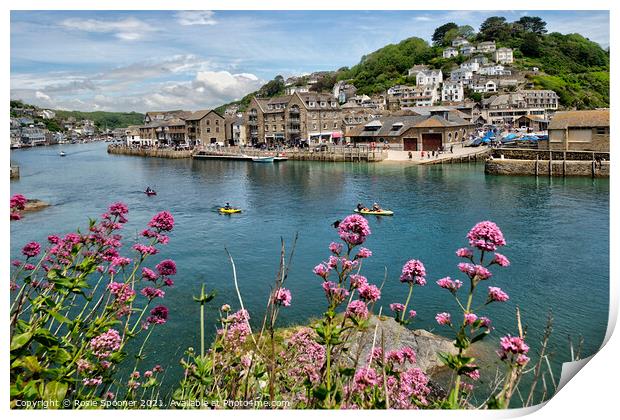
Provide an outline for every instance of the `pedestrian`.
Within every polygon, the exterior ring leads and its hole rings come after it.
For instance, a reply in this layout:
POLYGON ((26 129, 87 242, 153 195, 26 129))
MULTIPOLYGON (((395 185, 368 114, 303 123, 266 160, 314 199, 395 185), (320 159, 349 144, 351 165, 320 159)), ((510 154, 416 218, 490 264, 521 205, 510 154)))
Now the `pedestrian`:
POLYGON ((413 156, 411 151, 409 151, 408 156, 409 160, 411 160, 413 156))
POLYGON ((450 153, 453 154, 453 145, 451 145, 450 148, 450 153))

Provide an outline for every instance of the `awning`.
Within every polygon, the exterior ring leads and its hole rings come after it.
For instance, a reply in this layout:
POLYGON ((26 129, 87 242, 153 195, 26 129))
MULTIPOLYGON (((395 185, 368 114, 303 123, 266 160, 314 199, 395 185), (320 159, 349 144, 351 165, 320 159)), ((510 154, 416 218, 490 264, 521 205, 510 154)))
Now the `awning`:
POLYGON ((342 137, 342 133, 340 132, 334 132, 331 134, 332 138, 340 138, 342 137))

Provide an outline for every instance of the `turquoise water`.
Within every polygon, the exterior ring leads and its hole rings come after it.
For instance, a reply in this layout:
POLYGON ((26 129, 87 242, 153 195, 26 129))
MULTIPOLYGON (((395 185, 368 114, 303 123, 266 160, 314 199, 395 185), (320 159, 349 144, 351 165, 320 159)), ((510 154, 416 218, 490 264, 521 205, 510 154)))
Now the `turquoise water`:
POLYGON ((191 301, 203 282, 219 292, 207 315, 214 320, 217 308, 225 302, 238 307, 225 247, 229 250, 236 262, 241 291, 255 323, 259 323, 278 264, 281 237, 290 245, 296 232, 300 234, 287 285, 293 293, 292 307, 282 310, 279 321, 288 325, 321 315, 325 303, 319 279, 311 273, 314 266, 328 256, 327 245, 338 237, 331 223, 348 215, 357 202, 378 202, 397 213, 392 218, 368 218, 373 232, 366 245, 375 255, 364 264, 363 273, 373 282, 381 284, 386 266, 388 277, 383 292, 383 305, 406 300, 406 288, 397 281, 401 266, 409 258, 420 258, 426 265, 429 285, 416 290, 413 306, 418 312, 416 327, 448 333, 434 324, 435 313, 456 310, 449 294, 435 285, 434 281, 447 275, 458 278, 456 249, 467 244, 465 234, 477 221, 492 220, 500 226, 509 244, 501 251, 513 262, 509 268, 496 269, 488 285, 501 286, 512 298, 507 304, 490 305, 487 312, 499 334, 516 332, 515 305, 519 306, 533 342, 539 338, 548 311, 552 309, 555 320, 552 344, 556 363, 569 359, 568 337, 584 336, 584 356, 596 351, 603 339, 608 318, 609 282, 609 180, 485 176, 482 165, 409 166, 398 164, 287 162, 276 164, 256 164, 249 162, 170 160, 107 155, 104 144, 62 145, 67 157, 58 157, 60 146, 10 152, 12 162, 20 165, 21 179, 11 181, 11 192, 50 202, 53 206, 11 224, 11 257, 18 256, 20 247, 29 240, 45 241, 47 235, 87 226, 87 218, 99 215, 114 201, 123 201, 130 207, 129 221, 123 233, 133 239, 156 211, 171 210, 177 223, 170 242, 156 258, 174 258, 179 268, 175 287, 165 294, 171 314, 168 324, 153 334, 164 340, 152 340, 150 360, 174 367, 188 345, 198 347, 198 306, 191 301), (242 214, 223 216, 213 210, 226 201, 245 210, 242 214), (149 184, 159 195, 149 198, 140 192, 149 184))

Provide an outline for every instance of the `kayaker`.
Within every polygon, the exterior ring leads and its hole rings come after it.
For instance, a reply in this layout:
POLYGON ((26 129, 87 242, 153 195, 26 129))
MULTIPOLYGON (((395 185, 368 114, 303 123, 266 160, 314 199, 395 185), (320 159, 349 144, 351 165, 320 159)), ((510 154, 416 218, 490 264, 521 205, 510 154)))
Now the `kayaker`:
POLYGON ((224 207, 225 210, 231 210, 232 208, 229 203, 230 202, 226 202, 226 205, 224 207))
POLYGON ((357 210, 360 211, 364 210, 366 208, 360 203, 358 203, 357 206, 357 210))
POLYGON ((144 192, 148 193, 152 193, 153 191, 150 186, 147 186, 146 191, 144 192))
POLYGON ((381 211, 381 207, 375 202, 372 207, 372 210, 375 211, 381 211))

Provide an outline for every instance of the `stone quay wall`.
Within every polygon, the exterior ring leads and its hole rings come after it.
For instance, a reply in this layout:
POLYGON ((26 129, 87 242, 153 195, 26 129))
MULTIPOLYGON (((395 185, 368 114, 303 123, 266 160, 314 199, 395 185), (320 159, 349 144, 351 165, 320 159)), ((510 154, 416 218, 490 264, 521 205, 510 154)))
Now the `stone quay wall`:
POLYGON ((143 157, 152 157, 172 159, 191 158, 194 150, 183 150, 161 149, 150 148, 146 149, 140 148, 134 148, 123 146, 115 146, 109 145, 107 151, 108 153, 143 157))
POLYGON ((551 160, 499 159, 488 159, 485 164, 485 173, 492 175, 513 175, 548 176, 560 177, 575 176, 598 178, 608 178, 610 171, 610 161, 595 161, 551 160))

